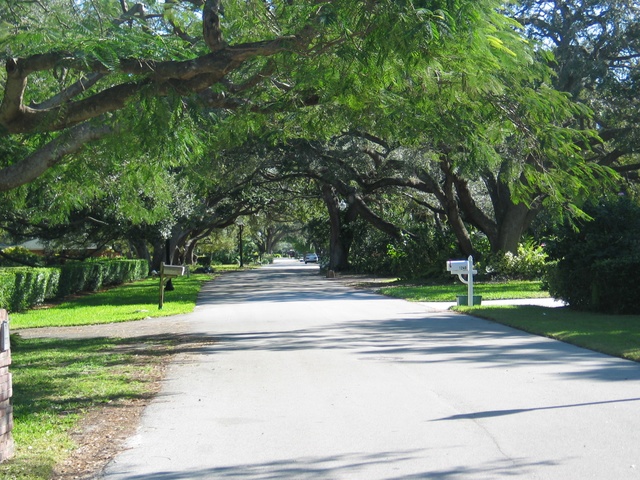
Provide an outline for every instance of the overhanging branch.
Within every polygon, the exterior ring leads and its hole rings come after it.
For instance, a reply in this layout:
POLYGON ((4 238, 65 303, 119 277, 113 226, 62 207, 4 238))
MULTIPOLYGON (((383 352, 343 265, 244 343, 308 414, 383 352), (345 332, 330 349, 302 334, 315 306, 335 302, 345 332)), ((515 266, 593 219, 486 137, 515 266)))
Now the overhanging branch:
POLYGON ((70 129, 50 142, 44 147, 21 161, 0 170, 0 191, 7 191, 33 181, 48 169, 61 162, 65 156, 78 152, 86 143, 106 137, 114 131, 113 127, 106 125, 94 125, 86 123, 70 129))

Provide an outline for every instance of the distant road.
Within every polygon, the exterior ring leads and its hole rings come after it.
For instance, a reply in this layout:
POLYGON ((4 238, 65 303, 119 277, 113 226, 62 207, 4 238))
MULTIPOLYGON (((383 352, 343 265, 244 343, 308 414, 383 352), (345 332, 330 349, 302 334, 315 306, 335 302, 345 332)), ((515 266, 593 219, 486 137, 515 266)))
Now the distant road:
POLYGON ((226 275, 207 285, 194 314, 176 317, 176 322, 187 322, 185 330, 218 338, 218 342, 197 353, 183 354, 171 367, 162 392, 146 410, 139 433, 130 439, 129 447, 107 467, 104 479, 371 479, 640 479, 640 366, 481 320, 448 312, 432 312, 424 306, 351 289, 318 275, 318 267, 291 260, 268 267, 226 275))

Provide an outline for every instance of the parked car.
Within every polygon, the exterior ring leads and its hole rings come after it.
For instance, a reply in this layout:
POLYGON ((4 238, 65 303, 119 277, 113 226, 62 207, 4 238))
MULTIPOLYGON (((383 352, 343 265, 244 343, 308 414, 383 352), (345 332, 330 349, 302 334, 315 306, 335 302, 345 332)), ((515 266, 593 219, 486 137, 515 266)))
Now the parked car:
POLYGON ((313 253, 306 253, 304 257, 304 260, 305 264, 310 263, 318 263, 318 258, 317 254, 313 253))

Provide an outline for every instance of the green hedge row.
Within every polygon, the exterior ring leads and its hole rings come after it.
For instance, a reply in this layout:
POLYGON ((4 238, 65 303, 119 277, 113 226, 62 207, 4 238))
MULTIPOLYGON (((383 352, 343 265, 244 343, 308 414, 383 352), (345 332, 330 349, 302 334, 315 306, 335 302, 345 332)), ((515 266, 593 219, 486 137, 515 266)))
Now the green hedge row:
POLYGON ((96 291, 105 286, 116 285, 148 277, 149 266, 146 260, 134 260, 118 259, 69 263, 59 267, 43 268, 15 267, 0 268, 0 307, 13 312, 24 310, 52 299, 59 298, 82 291, 96 291))
POLYGON ((583 207, 584 212, 591 218, 579 222, 578 226, 569 224, 560 229, 557 238, 549 242, 549 256, 552 261, 548 270, 547 281, 550 294, 554 297, 564 300, 574 309, 616 314, 640 314, 640 284, 637 279, 640 268, 640 206, 626 197, 616 197, 598 200, 583 207))

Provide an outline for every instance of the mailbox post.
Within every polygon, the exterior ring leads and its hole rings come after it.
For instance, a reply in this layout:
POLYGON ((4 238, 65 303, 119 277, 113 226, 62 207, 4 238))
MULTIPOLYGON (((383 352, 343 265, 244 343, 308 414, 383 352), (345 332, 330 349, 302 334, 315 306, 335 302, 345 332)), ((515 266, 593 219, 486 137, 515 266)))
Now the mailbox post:
POLYGON ((473 257, 469 256, 467 260, 451 260, 447 261, 447 271, 451 272, 451 274, 456 274, 462 283, 467 284, 468 288, 468 306, 473 306, 474 302, 473 297, 473 286, 474 288, 473 278, 474 274, 477 274, 477 270, 473 270, 473 257), (467 281, 462 277, 463 275, 467 275, 467 281))
POLYGON ((172 278, 179 276, 183 276, 185 273, 185 267, 178 265, 166 265, 162 261, 160 268, 160 288, 159 309, 163 309, 164 298, 165 282, 172 278))

